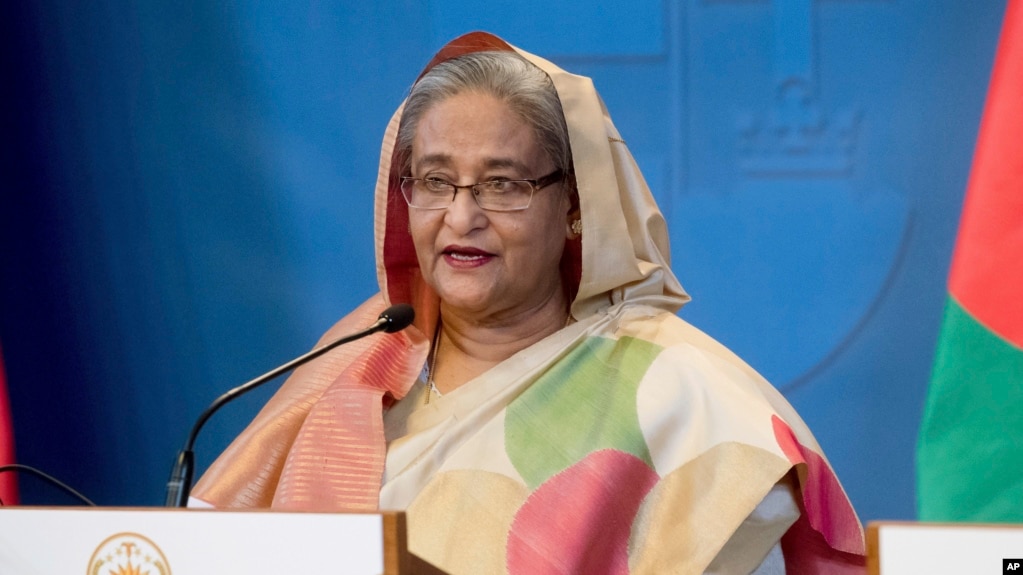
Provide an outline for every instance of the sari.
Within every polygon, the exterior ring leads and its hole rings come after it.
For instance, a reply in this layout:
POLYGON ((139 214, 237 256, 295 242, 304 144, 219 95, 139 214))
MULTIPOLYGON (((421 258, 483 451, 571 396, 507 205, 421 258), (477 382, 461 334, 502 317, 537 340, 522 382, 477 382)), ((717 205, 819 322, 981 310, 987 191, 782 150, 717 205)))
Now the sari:
POLYGON ((730 351, 675 314, 690 299, 672 272, 666 224, 632 156, 589 79, 569 73, 494 36, 477 32, 452 40, 426 67, 479 50, 513 51, 548 73, 557 91, 568 125, 583 231, 579 239, 567 241, 559 269, 571 303, 569 324, 457 389, 431 401, 423 370, 439 319, 439 299, 423 279, 408 230, 408 209, 399 192, 400 161, 394 144, 403 109, 394 113, 385 133, 375 194, 375 249, 380 292, 329 330, 322 343, 369 325, 389 303, 410 302, 418 312, 414 325, 401 333, 376 335, 333 351, 314 363, 299 368, 197 484, 192 496, 215 507, 330 511, 402 509, 407 512, 410 552, 450 573, 864 573, 862 526, 818 443, 793 408, 765 379, 730 351))

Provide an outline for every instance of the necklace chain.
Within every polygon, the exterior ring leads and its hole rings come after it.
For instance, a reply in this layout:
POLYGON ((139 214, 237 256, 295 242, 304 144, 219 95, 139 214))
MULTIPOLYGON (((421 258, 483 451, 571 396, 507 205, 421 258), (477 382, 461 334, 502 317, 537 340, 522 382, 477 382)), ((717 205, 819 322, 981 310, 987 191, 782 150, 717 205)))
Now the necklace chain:
POLYGON ((429 404, 432 396, 435 392, 439 396, 441 395, 435 384, 435 374, 440 340, 441 326, 438 325, 435 332, 431 353, 430 362, 427 375, 427 388, 425 394, 425 404, 429 404))
MULTIPOLYGON (((436 368, 439 351, 439 346, 441 338, 441 327, 438 323, 434 336, 427 376, 425 398, 424 404, 428 405, 434 393, 439 397, 443 394, 436 388, 435 378, 436 368)), ((566 316, 564 327, 570 326, 573 319, 571 313, 566 316)))

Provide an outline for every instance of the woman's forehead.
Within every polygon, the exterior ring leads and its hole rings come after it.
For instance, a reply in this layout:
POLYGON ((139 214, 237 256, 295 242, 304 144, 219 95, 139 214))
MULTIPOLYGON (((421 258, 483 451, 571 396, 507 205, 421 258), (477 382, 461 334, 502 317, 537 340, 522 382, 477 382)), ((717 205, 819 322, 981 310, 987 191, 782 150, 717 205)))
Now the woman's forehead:
POLYGON ((502 100, 489 95, 466 92, 441 100, 425 110, 415 129, 412 145, 412 162, 416 167, 433 166, 447 166, 467 162, 477 166, 493 169, 507 168, 521 170, 535 169, 545 156, 532 126, 502 100))

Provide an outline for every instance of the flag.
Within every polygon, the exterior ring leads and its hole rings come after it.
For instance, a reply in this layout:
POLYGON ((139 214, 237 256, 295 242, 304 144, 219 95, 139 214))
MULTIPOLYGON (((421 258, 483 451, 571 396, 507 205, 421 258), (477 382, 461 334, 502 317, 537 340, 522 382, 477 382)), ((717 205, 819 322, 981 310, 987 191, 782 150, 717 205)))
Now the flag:
POLYGON ((1023 0, 1008 1, 980 128, 949 275, 948 296, 917 449, 918 510, 921 521, 1023 522, 1023 0))
MULTIPOLYGON (((0 466, 14 463, 14 450, 13 427, 10 415, 9 403, 7 394, 6 383, 2 354, 0 354, 0 466)), ((18 503, 16 475, 13 471, 0 474, 0 500, 5 505, 12 505, 18 503)))

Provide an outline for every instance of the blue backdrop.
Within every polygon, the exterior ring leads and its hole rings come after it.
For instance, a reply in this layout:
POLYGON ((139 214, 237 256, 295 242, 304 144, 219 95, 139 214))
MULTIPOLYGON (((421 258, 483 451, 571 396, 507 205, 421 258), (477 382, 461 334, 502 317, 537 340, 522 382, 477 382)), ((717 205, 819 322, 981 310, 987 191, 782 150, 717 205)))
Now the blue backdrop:
MULTIPOLYGON (((7 368, 19 459, 62 478, 104 505, 160 505, 173 458, 195 417, 218 394, 307 350, 330 324, 376 290, 372 250, 372 194, 383 127, 421 67, 444 41, 471 29, 488 29, 573 71, 592 76, 666 213, 672 237, 674 268, 695 300, 680 314, 732 347, 781 388, 816 432, 864 519, 914 517, 914 446, 944 299, 946 273, 1004 3, 937 0, 644 0, 580 3, 563 0, 493 2, 485 9, 454 0, 371 2, 208 2, 144 3, 98 0, 87 3, 39 2, 0 8, 4 84, 2 201, 0 205, 0 332, 7 368)), ((200 472, 248 421, 276 384, 218 414, 200 437, 197 447, 200 472)), ((62 495, 29 478, 21 480, 25 503, 66 503, 62 495)))

